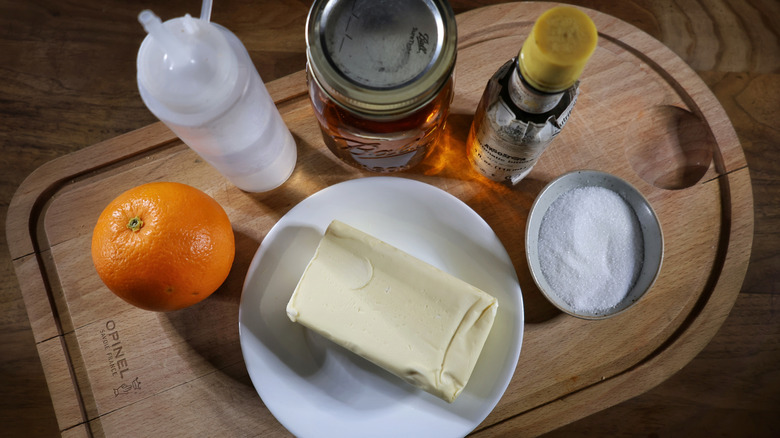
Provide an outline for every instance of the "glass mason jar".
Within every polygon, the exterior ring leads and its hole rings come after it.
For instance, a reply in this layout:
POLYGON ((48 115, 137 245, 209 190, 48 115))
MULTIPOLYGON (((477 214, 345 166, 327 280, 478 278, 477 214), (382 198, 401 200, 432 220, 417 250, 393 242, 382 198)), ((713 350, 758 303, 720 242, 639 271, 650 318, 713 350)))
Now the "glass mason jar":
POLYGON ((356 167, 372 171, 390 172, 407 170, 420 163, 429 153, 443 131, 453 94, 452 74, 456 58, 457 30, 453 11, 446 0, 394 0, 379 2, 348 0, 316 0, 309 13, 306 30, 307 50, 307 78, 311 102, 327 147, 339 158, 356 167))

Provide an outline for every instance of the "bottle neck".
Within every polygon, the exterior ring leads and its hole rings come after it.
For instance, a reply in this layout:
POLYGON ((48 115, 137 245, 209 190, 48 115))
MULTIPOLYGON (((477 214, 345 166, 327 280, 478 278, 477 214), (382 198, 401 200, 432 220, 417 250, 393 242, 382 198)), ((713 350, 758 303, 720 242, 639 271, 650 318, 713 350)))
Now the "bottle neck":
POLYGON ((539 91, 535 89, 522 79, 517 59, 510 74, 508 85, 508 89, 509 95, 513 103, 520 109, 528 113, 537 114, 541 114, 550 111, 557 106, 566 90, 556 93, 547 93, 539 91))

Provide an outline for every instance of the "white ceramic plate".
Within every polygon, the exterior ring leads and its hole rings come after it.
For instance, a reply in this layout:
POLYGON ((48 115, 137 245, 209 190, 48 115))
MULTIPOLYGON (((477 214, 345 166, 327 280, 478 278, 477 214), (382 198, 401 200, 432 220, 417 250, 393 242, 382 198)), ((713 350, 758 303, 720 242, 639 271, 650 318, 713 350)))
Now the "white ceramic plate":
POLYGON ((301 202, 279 220, 264 239, 250 266, 245 280, 239 312, 240 341, 247 369, 258 394, 280 423, 297 437, 461 437, 472 431, 492 410, 503 394, 514 372, 521 348, 524 318, 522 297, 514 268, 501 242, 482 218, 454 196, 427 184, 399 177, 372 177, 348 181, 324 189, 301 202), (286 305, 327 226, 334 219, 338 219, 379 238, 494 295, 498 299, 499 307, 493 327, 470 380, 457 400, 450 404, 414 387, 367 361, 289 320, 285 311, 286 305))

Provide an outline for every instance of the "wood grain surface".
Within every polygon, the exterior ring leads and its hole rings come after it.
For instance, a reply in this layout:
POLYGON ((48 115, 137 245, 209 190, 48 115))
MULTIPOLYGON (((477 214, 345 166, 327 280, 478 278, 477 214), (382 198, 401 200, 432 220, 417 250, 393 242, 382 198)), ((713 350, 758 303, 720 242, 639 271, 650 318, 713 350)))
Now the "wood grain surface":
MULTIPOLYGON (((709 346, 679 373, 646 394, 564 427, 548 435, 577 436, 622 434, 632 436, 770 436, 778 434, 780 334, 777 298, 780 281, 778 251, 779 214, 777 131, 780 54, 776 27, 780 16, 777 2, 638 2, 575 2, 623 19, 659 39, 687 62, 711 88, 732 121, 748 161, 754 197, 755 233, 751 262, 741 293, 729 317, 709 346)), ((134 76, 134 58, 143 33, 135 18, 140 8, 149 7, 164 18, 199 12, 198 2, 139 3, 82 1, 78 2, 0 2, 2 29, 2 101, 0 195, 3 222, 10 198, 25 177, 47 161, 155 122, 138 97, 134 76)), ((0 419, 11 436, 49 436, 58 432, 51 399, 9 254, 3 250, 0 282, 0 391, 2 395, 0 419)), ((300 70, 304 62, 303 26, 309 3, 276 1, 258 2, 225 1, 216 3, 212 20, 226 25, 243 40, 266 82, 300 70)), ((463 12, 492 2, 453 2, 456 12, 463 12)))

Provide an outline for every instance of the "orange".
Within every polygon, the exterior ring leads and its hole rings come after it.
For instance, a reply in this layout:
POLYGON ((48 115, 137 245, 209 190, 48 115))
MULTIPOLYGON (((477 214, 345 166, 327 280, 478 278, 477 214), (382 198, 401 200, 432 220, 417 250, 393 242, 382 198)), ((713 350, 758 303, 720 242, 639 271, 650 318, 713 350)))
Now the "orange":
POLYGON ((138 186, 121 194, 106 207, 99 217, 93 232, 92 245, 92 259, 100 278, 111 291, 129 303, 146 310, 161 311, 177 310, 197 303, 211 295, 224 282, 230 271, 235 255, 235 241, 230 221, 222 207, 210 196, 191 186, 173 182, 155 182, 138 186))

